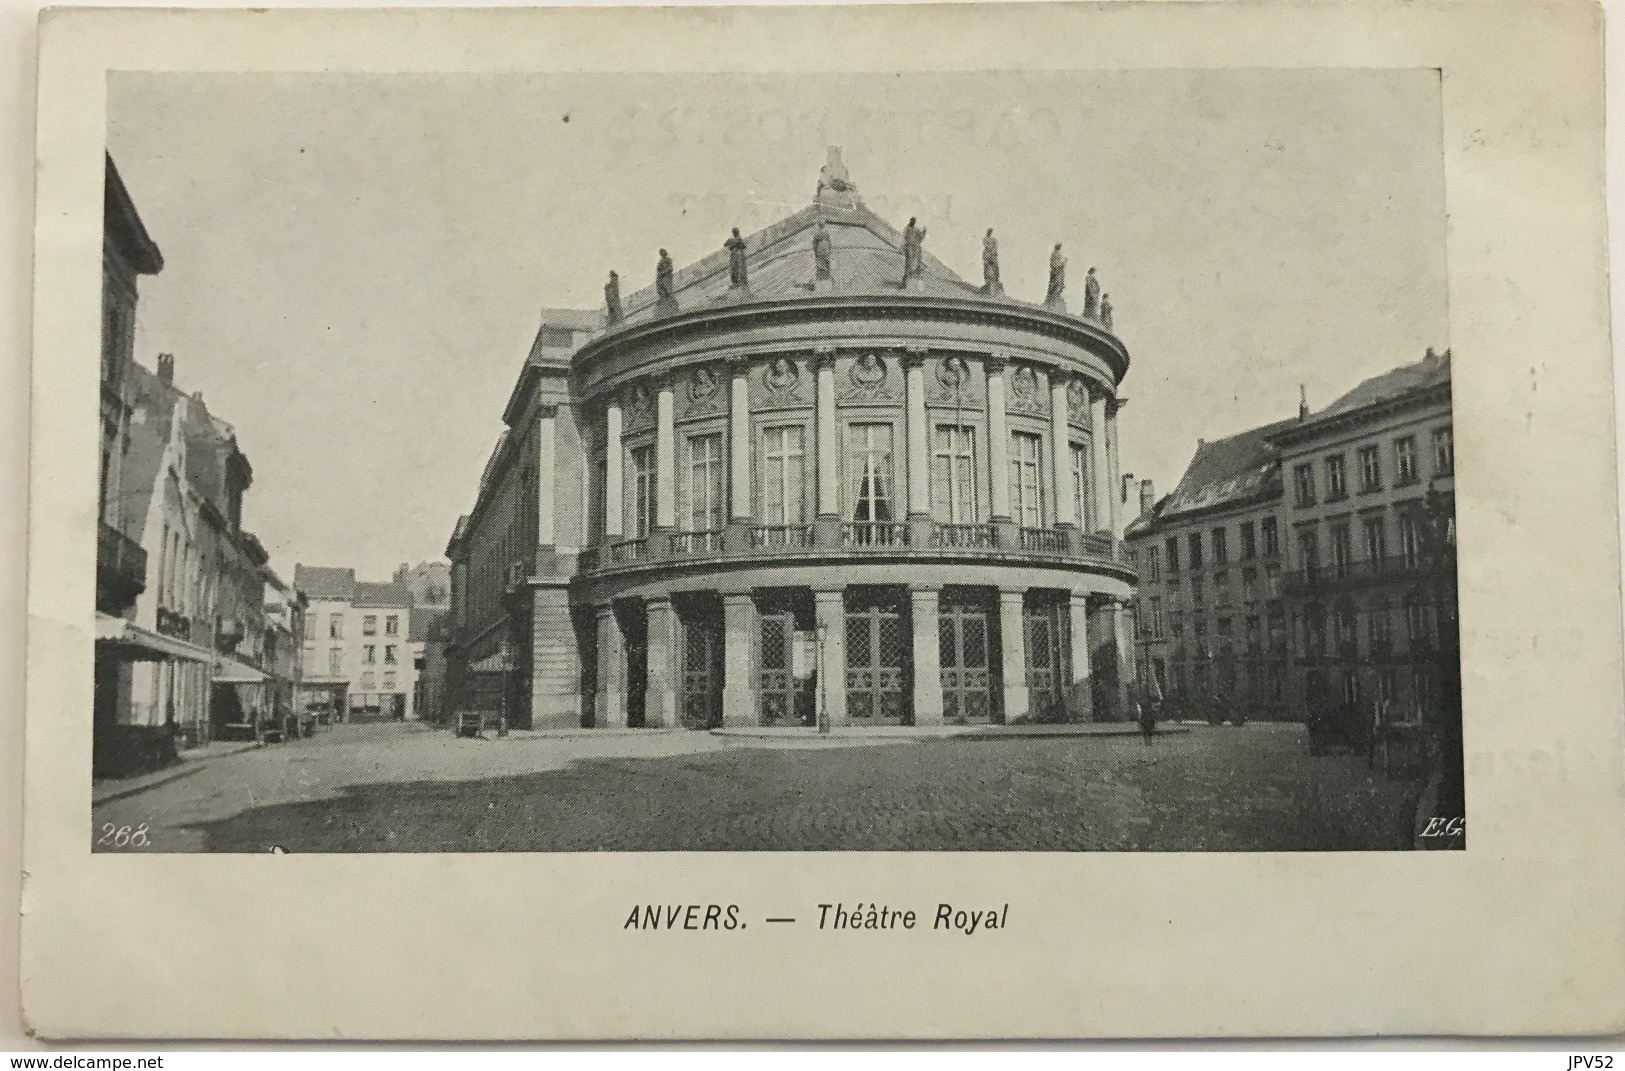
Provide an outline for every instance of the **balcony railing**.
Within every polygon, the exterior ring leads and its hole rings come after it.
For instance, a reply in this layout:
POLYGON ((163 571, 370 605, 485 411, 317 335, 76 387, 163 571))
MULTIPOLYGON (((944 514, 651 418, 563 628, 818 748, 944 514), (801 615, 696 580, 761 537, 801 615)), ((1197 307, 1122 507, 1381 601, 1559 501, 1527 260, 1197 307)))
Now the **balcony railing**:
POLYGON ((634 562, 646 558, 647 540, 639 538, 620 541, 609 545, 609 557, 611 562, 615 564, 622 564, 634 562))
POLYGON ((1082 534, 1070 529, 1028 528, 1016 529, 990 523, 913 522, 872 521, 745 526, 746 540, 735 540, 740 529, 661 533, 646 539, 622 540, 583 550, 576 563, 582 573, 656 561, 715 558, 766 557, 793 552, 829 555, 850 554, 887 554, 929 558, 1024 556, 1121 564, 1125 560, 1122 545, 1108 535, 1082 534))
POLYGON ((867 521, 869 522, 845 522, 842 527, 842 545, 847 547, 866 548, 879 548, 900 547, 908 545, 908 526, 900 523, 867 521))
POLYGON ((1357 560, 1301 567, 1282 576, 1282 586, 1289 591, 1299 591, 1326 586, 1380 582, 1394 580, 1417 580, 1434 574, 1438 570, 1420 555, 1357 560))
POLYGON ((1063 530, 1034 527, 1022 527, 1020 531, 1020 546, 1023 551, 1052 554, 1065 554, 1071 550, 1067 532, 1063 530))
POLYGON ((723 534, 721 530, 708 530, 692 532, 675 532, 670 535, 670 554, 677 555, 712 554, 721 552, 723 548, 723 534))
POLYGON ((935 528, 934 544, 939 547, 966 549, 987 549, 997 547, 997 536, 995 527, 991 524, 977 523, 940 523, 935 528))
POLYGON ((806 524, 793 524, 791 525, 757 525, 751 527, 751 544, 753 548, 807 548, 813 546, 813 526, 806 524))

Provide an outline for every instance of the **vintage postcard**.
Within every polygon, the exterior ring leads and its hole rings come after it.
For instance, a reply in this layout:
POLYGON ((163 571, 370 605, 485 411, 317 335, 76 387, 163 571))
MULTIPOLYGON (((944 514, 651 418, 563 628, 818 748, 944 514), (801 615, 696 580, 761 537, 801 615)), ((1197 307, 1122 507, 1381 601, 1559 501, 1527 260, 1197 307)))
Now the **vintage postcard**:
POLYGON ((1592 1032, 1625 1024, 1620 597, 1603 201, 1600 11, 1583 3, 1275 4, 365 11, 49 11, 41 23, 24 1006, 44 1035, 721 1038, 1592 1032), (430 967, 445 983, 408 993, 389 981, 430 967))

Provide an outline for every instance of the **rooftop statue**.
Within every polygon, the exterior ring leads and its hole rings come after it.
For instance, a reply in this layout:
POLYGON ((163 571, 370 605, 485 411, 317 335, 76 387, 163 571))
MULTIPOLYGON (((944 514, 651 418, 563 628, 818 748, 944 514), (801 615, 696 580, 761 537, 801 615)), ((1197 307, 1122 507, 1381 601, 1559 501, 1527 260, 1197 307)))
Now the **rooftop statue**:
POLYGON ((624 312, 621 298, 619 278, 617 273, 611 269, 604 290, 607 312, 607 322, 611 325, 621 322, 624 318, 624 312))
POLYGON ((1000 276, 998 242, 991 227, 990 227, 984 235, 982 259, 984 278, 983 291, 990 294, 999 294, 1003 292, 1000 276))
POLYGON ((1088 317, 1096 317, 1100 296, 1100 285, 1095 275, 1095 267, 1090 267, 1087 272, 1084 287, 1084 303, 1083 316, 1088 317))
POLYGON ((746 252, 746 241, 741 237, 739 227, 734 227, 730 238, 723 244, 729 255, 730 287, 736 289, 743 290, 748 288, 746 252))
POLYGON ((923 243, 927 230, 918 226, 916 217, 911 217, 903 233, 904 279, 905 286, 909 280, 923 275, 923 243))
POLYGON ((1056 243, 1052 251, 1049 262, 1049 280, 1045 301, 1046 305, 1064 308, 1065 273, 1067 261, 1062 254, 1062 243, 1056 243))
POLYGON ((674 286, 674 270, 673 263, 666 249, 662 248, 659 252, 656 273, 657 305, 669 309, 674 309, 677 304, 674 286))
POLYGON ((1099 315, 1099 319, 1103 326, 1109 330, 1113 328, 1113 310, 1109 295, 1104 295, 1101 300, 1099 315))
POLYGON ((832 279, 832 243, 824 221, 819 218, 812 240, 812 246, 815 264, 815 280, 827 281, 832 279))

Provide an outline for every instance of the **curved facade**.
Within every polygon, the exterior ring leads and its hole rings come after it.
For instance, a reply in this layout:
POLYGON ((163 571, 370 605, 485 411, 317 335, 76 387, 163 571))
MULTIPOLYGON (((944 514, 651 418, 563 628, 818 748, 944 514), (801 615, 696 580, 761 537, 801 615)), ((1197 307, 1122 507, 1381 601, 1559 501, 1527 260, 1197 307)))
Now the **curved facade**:
POLYGON ((609 292, 603 311, 548 313, 505 416, 508 428, 452 541, 454 642, 449 658, 457 703, 503 709, 517 725, 812 724, 821 709, 835 725, 1086 719, 1118 708, 1132 657, 1125 611, 1135 580, 1121 550, 1115 420, 1128 354, 1086 294, 1087 315, 1070 315, 1056 292, 1044 306, 1004 295, 991 248, 985 285, 967 283, 864 206, 834 160, 809 207, 625 299, 609 292))

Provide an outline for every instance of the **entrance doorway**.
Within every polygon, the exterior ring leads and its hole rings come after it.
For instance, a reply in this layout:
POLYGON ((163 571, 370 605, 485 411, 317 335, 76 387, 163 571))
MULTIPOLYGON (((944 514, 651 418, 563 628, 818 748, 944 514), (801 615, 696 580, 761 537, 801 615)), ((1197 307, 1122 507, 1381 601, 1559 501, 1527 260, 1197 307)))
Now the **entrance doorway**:
POLYGON ((702 601, 681 607, 679 615, 682 638, 682 668, 679 683, 679 710, 683 725, 688 728, 707 729, 722 725, 722 711, 724 635, 721 608, 702 601))
POLYGON ((992 610, 988 599, 975 592, 945 589, 939 605, 939 655, 944 707, 944 720, 951 723, 984 723, 993 720, 990 681, 991 643, 990 639, 992 610))
POLYGON ((903 724, 913 721, 906 686, 910 661, 907 624, 903 611, 905 596, 901 590, 852 588, 847 590, 845 611, 847 716, 855 724, 903 724))
POLYGON ((761 725, 813 725, 815 718, 816 668, 807 656, 813 634, 813 607, 810 592, 783 592, 760 596, 758 603, 759 651, 758 712, 761 725))
POLYGON ((646 707, 648 676, 647 637, 647 617, 641 602, 629 601, 615 606, 623 637, 627 671, 625 687, 625 701, 628 727, 643 727, 646 723, 646 707))
POLYGON ((1071 676, 1070 653, 1070 617, 1068 604, 1064 595, 1059 598, 1038 593, 1029 593, 1023 612, 1031 716, 1037 721, 1058 722, 1066 720, 1066 693, 1071 676))

